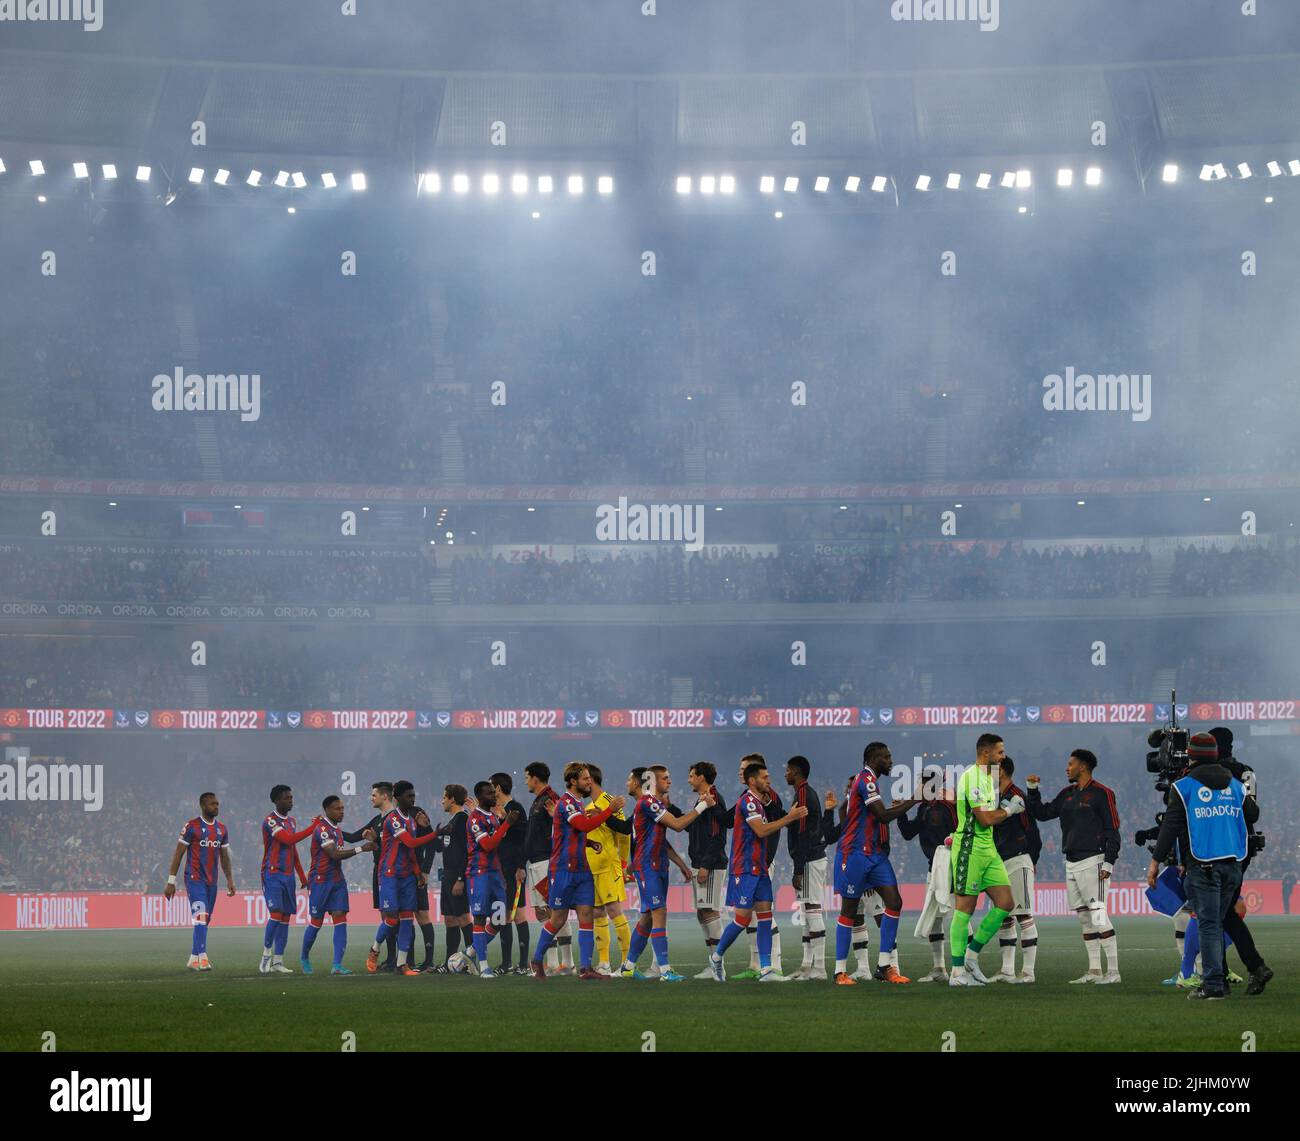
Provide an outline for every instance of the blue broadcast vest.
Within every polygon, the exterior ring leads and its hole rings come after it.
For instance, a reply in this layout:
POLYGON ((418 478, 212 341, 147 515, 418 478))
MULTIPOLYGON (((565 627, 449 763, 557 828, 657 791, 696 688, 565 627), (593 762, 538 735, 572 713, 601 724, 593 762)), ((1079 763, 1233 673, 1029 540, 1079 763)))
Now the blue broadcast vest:
POLYGON ((1173 784, 1184 804, 1192 859, 1200 863, 1228 860, 1243 861, 1247 852, 1247 829, 1243 811, 1244 791, 1241 782, 1233 778, 1225 789, 1210 789, 1189 775, 1173 784))

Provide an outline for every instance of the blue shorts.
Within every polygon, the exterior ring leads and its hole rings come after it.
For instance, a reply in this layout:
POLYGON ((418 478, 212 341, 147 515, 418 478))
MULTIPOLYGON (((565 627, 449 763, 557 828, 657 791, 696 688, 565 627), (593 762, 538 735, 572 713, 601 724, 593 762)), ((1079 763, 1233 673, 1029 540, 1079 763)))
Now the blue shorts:
POLYGON ((467 885, 470 913, 475 916, 485 915, 491 918, 493 903, 499 903, 501 907, 500 919, 504 923, 508 910, 508 904, 503 873, 495 870, 490 870, 485 873, 467 876, 467 885))
POLYGON ((218 886, 215 882, 210 884, 197 880, 193 880, 186 878, 184 882, 191 909, 192 918, 200 912, 208 917, 210 923, 218 891, 218 886))
POLYGON ((841 858, 836 860, 834 874, 834 892, 843 897, 853 899, 859 898, 868 891, 884 886, 893 886, 897 884, 896 875, 887 855, 882 853, 870 856, 854 852, 846 861, 841 858))
POLYGON ((668 877, 666 872, 647 870, 633 872, 639 889, 640 909, 643 913, 653 909, 663 908, 667 906, 668 877))
POLYGON ((296 902, 295 881, 292 873, 268 873, 263 876, 262 884, 264 897, 269 911, 282 913, 292 917, 296 912, 296 902))
POLYGON ((406 911, 415 912, 417 901, 416 879, 414 875, 397 876, 381 875, 379 879, 380 912, 391 913, 406 911))
POLYGON ((578 906, 594 906, 594 880, 589 870, 570 872, 565 869, 560 869, 550 877, 547 903, 550 909, 565 910, 578 906))
POLYGON ((309 904, 309 913, 312 918, 322 918, 326 915, 339 912, 346 913, 349 909, 349 895, 346 882, 342 881, 318 883, 313 880, 310 885, 309 904))
POLYGON ((726 905, 734 908, 749 909, 759 902, 773 902, 774 894, 770 877, 766 872, 759 874, 729 875, 726 899, 726 905))

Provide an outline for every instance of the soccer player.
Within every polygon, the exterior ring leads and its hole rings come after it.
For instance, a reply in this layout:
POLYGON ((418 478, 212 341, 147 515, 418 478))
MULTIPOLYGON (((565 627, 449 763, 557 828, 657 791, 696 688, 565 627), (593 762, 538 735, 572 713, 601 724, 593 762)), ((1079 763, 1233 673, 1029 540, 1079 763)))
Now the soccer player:
POLYGON ((809 784, 810 762, 804 756, 793 756, 787 763, 785 775, 787 784, 794 790, 793 803, 808 809, 807 816, 789 827, 787 838, 793 869, 792 885, 804 919, 801 966, 789 977, 798 981, 825 980, 825 923, 822 909, 827 870, 826 845, 822 838, 822 803, 816 792, 809 784))
POLYGON ((1000 763, 1000 792, 999 807, 1006 809, 1015 801, 1020 806, 1016 814, 994 827, 994 842, 1010 880, 1014 905, 1013 911, 1003 922, 999 937, 1002 959, 1001 969, 989 981, 1026 984, 1034 982, 1037 945, 1037 933, 1033 913, 1036 863, 1041 851, 1041 837, 1032 816, 1026 810, 1025 793, 1012 782, 1015 768, 1012 758, 1004 756, 1000 763), (1022 973, 1017 977, 1014 964, 1018 930, 1023 957, 1022 973))
MULTIPOLYGON (((375 816, 361 829, 354 832, 342 832, 343 839, 349 843, 365 840, 373 842, 372 905, 378 911, 380 906, 379 891, 380 838, 384 818, 392 809, 392 782, 379 781, 372 784, 371 805, 377 810, 375 816)), ((387 934, 386 945, 387 951, 386 962, 377 969, 384 972, 393 972, 396 968, 396 928, 387 934)))
POLYGON ((310 953, 328 912, 334 925, 332 975, 349 975, 353 973, 342 965, 347 942, 348 888, 340 863, 363 852, 373 850, 377 845, 367 839, 360 847, 345 848, 340 826, 346 806, 338 795, 329 795, 322 802, 324 818, 317 818, 311 841, 311 863, 309 905, 309 923, 304 933, 299 963, 305 975, 313 974, 310 953))
POLYGON ((1013 801, 1004 808, 998 808, 997 775, 993 770, 1005 756, 1003 738, 989 732, 979 736, 976 745, 977 761, 960 776, 956 796, 958 822, 951 853, 954 912, 950 928, 951 971, 949 986, 981 986, 989 982, 978 967, 978 953, 996 933, 1015 905, 1008 876, 994 843, 993 828, 1024 809, 1013 801), (969 923, 981 892, 986 892, 992 905, 974 936, 969 935, 969 923))
MULTIPOLYGON (((508 900, 507 923, 499 930, 502 953, 502 973, 511 973, 515 935, 519 941, 519 965, 512 970, 515 975, 526 975, 530 973, 525 965, 529 953, 530 933, 526 912, 526 858, 527 824, 511 827, 498 849, 508 900)), ((497 793, 497 803, 504 806, 507 816, 512 812, 517 812, 521 818, 528 818, 528 812, 521 803, 512 798, 513 778, 509 773, 500 772, 492 775, 490 779, 497 793)))
MULTIPOLYGON (((412 955, 412 967, 422 973, 434 970, 435 932, 430 916, 430 907, 428 881, 438 849, 437 840, 415 851, 416 901, 414 924, 419 930, 424 946, 424 959, 420 967, 414 968, 412 955)), ((416 822, 416 838, 421 838, 435 831, 427 813, 422 807, 416 805, 411 814, 416 822)))
POLYGON ((898 819, 899 832, 905 840, 917 839, 928 866, 925 900, 915 930, 915 936, 928 939, 933 959, 932 970, 916 982, 948 981, 946 941, 943 931, 943 919, 951 910, 951 879, 949 859, 950 850, 944 843, 957 827, 957 816, 951 792, 943 788, 943 769, 931 768, 926 772, 923 796, 914 818, 904 815, 898 819))
MULTIPOLYGON (((669 964, 666 926, 668 880, 666 830, 683 831, 714 803, 706 793, 694 807, 683 815, 672 815, 666 801, 672 783, 668 770, 663 765, 651 765, 642 772, 643 789, 652 788, 653 792, 643 791, 633 810, 634 839, 630 866, 638 885, 641 913, 621 969, 623 978, 636 978, 639 974, 635 965, 647 942, 651 943, 661 982, 685 981, 683 976, 673 971, 669 964)), ((677 862, 690 881, 690 871, 678 858, 677 862)))
MULTIPOLYGON (((876 977, 870 966, 870 940, 867 919, 869 913, 879 931, 882 922, 884 908, 874 890, 865 891, 853 918, 852 951, 856 962, 855 969, 849 977, 859 981, 873 981, 876 977)), ((847 804, 857 777, 856 771, 846 782, 843 804, 839 804, 832 789, 827 791, 823 807, 822 839, 827 846, 836 845, 842 834, 847 812, 847 804), (838 821, 834 814, 838 805, 838 821)), ((886 961, 882 955, 880 959, 880 968, 882 974, 886 961)))
MULTIPOLYGON (((553 812, 560 796, 549 784, 550 769, 544 762, 533 762, 525 767, 525 784, 534 798, 529 810, 525 847, 527 888, 534 898, 534 914, 539 923, 545 923, 551 917, 547 906, 548 878, 552 847, 553 812)), ((548 972, 559 973, 559 948, 553 948, 548 954, 545 965, 548 972)))
POLYGON ((315 817, 302 831, 296 831, 296 822, 289 814, 293 806, 293 792, 288 785, 275 785, 269 794, 275 810, 261 822, 264 849, 261 867, 263 892, 270 915, 265 931, 263 952, 259 966, 259 973, 294 973, 283 965, 283 955, 287 942, 289 924, 296 910, 295 872, 305 890, 308 883, 295 845, 311 834, 320 819, 315 817))
MULTIPOLYGON (((587 858, 593 877, 595 905, 594 909, 595 969, 603 974, 612 976, 615 963, 621 965, 627 956, 631 941, 631 930, 622 908, 626 895, 624 880, 625 869, 630 855, 632 825, 619 809, 587 836, 587 858), (610 956, 611 942, 610 931, 612 921, 619 949, 617 961, 610 956)), ((586 809, 589 813, 599 813, 609 804, 610 797, 603 789, 603 774, 596 765, 587 765, 592 784, 589 803, 586 809)))
POLYGON ((743 930, 747 930, 752 914, 757 913, 757 939, 760 967, 759 982, 774 982, 782 979, 772 965, 772 911, 774 892, 768 869, 767 842, 770 837, 779 835, 782 828, 805 817, 808 809, 797 806, 778 820, 768 820, 763 804, 770 791, 770 778, 765 764, 759 754, 751 754, 743 773, 746 787, 735 806, 726 904, 734 909, 733 917, 709 959, 714 980, 725 983, 723 955, 743 930))
POLYGON ((580 762, 572 762, 564 768, 565 791, 557 800, 552 811, 552 854, 547 873, 549 918, 542 928, 531 961, 534 977, 545 979, 544 955, 566 923, 570 909, 577 911, 579 926, 580 968, 578 977, 585 980, 607 979, 591 967, 594 944, 593 927, 594 883, 587 860, 585 841, 587 835, 625 805, 624 797, 613 797, 604 809, 592 814, 585 813, 580 798, 591 793, 591 778, 586 766, 580 762))
POLYGON ((447 974, 450 957, 459 950, 463 936, 466 953, 472 949, 472 931, 466 887, 466 873, 468 857, 467 820, 468 791, 460 784, 447 784, 444 789, 441 808, 450 815, 448 821, 437 830, 437 845, 442 852, 441 885, 441 902, 446 938, 446 956, 442 964, 431 969, 433 974, 447 974))
POLYGON ((1038 822, 1060 818, 1066 866, 1067 903, 1078 915, 1088 956, 1088 971, 1071 983, 1113 984, 1120 982, 1117 940, 1105 906, 1109 882, 1120 849, 1119 820, 1113 791, 1092 778, 1098 758, 1087 749, 1075 749, 1067 759, 1066 773, 1069 784, 1049 803, 1042 799, 1037 774, 1027 777, 1028 809, 1038 822), (1102 971, 1102 951, 1107 957, 1107 971, 1102 971))
MULTIPOLYGON (((713 804, 688 827, 688 856, 692 871, 693 906, 706 943, 706 955, 711 954, 719 943, 722 929, 721 912, 724 905, 727 860, 726 845, 726 831, 729 826, 724 799, 714 785, 717 773, 716 767, 708 761, 698 761, 688 770, 688 782, 693 793, 701 799, 706 795, 713 800, 713 804)), ((700 979, 713 979, 713 970, 707 965, 695 978, 700 979)))
POLYGON ((382 920, 367 958, 366 971, 373 973, 378 969, 378 953, 389 929, 397 928, 397 974, 413 976, 421 973, 409 965, 408 958, 413 942, 413 920, 417 899, 414 851, 438 840, 440 833, 433 831, 418 839, 416 835, 416 822, 410 814, 415 806, 415 790, 410 781, 401 780, 393 785, 394 808, 384 819, 381 837, 380 876, 380 908, 382 920))
POLYGON ((199 799, 200 815, 188 821, 182 829, 172 858, 164 896, 170 900, 175 894, 176 876, 181 860, 185 860, 184 880, 191 911, 193 927, 192 949, 187 964, 187 969, 203 971, 212 969, 206 951, 207 932, 217 893, 217 871, 218 859, 226 879, 228 896, 234 896, 235 890, 229 848, 228 829, 218 821, 219 801, 215 792, 204 792, 199 799))
POLYGON ((487 959, 487 944, 501 926, 507 926, 508 905, 506 884, 497 850, 512 826, 523 817, 517 812, 497 814, 496 787, 489 781, 480 781, 473 787, 476 806, 466 819, 468 906, 473 919, 472 956, 478 964, 480 979, 492 979, 496 977, 487 959))
POLYGON ((884 908, 880 931, 880 955, 885 964, 876 977, 897 985, 911 982, 898 970, 893 958, 902 903, 895 874, 888 856, 888 824, 906 813, 917 800, 898 801, 886 808, 877 787, 877 780, 892 770, 892 754, 886 743, 870 742, 864 749, 862 769, 854 779, 846 803, 846 816, 836 850, 834 889, 843 902, 837 923, 835 981, 836 985, 857 985, 847 971, 848 953, 863 895, 874 889, 884 908))
MULTIPOLYGON (((752 924, 746 930, 750 951, 749 967, 732 977, 735 981, 759 978, 761 968, 755 928, 752 924)), ((768 790, 762 799, 766 818, 770 823, 782 817, 784 810, 779 794, 771 787, 769 778, 768 790)), ((774 911, 772 921, 772 946, 771 961, 779 981, 788 981, 781 972, 782 960, 780 931, 774 911)), ((768 836, 766 844, 767 866, 770 879, 771 869, 780 850, 780 832, 775 832, 768 836)), ((746 787, 744 772, 748 765, 757 761, 765 765, 765 761, 760 754, 748 754, 740 760, 739 777, 742 790, 746 787)))

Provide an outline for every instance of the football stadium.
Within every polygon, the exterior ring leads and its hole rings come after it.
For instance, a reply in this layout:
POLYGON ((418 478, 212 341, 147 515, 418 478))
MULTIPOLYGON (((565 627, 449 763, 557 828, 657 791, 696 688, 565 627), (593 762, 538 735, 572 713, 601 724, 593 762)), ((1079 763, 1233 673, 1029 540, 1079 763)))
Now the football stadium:
MULTIPOLYGON (((1281 2, 1092 0, 397 0, 13 2, 0 10, 0 1045, 36 1070, 48 1109, 132 1110, 100 1081, 154 1073, 155 1120, 191 1121, 192 1103, 159 1101, 202 1051, 255 1082, 268 1054, 527 1053, 992 1054, 980 1084, 1092 1067, 1080 1105, 1118 1114, 1247 1112, 1268 1090, 1257 1060, 1299 1049, 1300 689, 1300 24, 1281 2)), ((895 1058, 890 1080, 922 1096, 948 1079, 895 1058)))

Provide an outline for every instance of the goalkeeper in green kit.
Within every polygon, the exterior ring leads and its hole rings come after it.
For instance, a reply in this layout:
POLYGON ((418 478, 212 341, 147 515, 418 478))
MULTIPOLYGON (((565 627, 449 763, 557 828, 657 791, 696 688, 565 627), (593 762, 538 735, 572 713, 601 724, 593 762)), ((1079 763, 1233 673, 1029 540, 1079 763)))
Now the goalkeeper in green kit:
POLYGON ((1009 809, 999 808, 999 765, 1005 753, 1002 737, 987 732, 978 738, 976 763, 964 771, 958 782, 956 798, 958 825, 952 839, 952 890, 955 906, 950 928, 952 968, 949 986, 985 986, 988 981, 978 966, 978 952, 995 936, 1014 905, 1009 879, 994 842, 993 828, 1024 808, 1020 803, 1009 809), (970 920, 981 892, 986 892, 992 905, 974 935, 969 935, 970 920))

